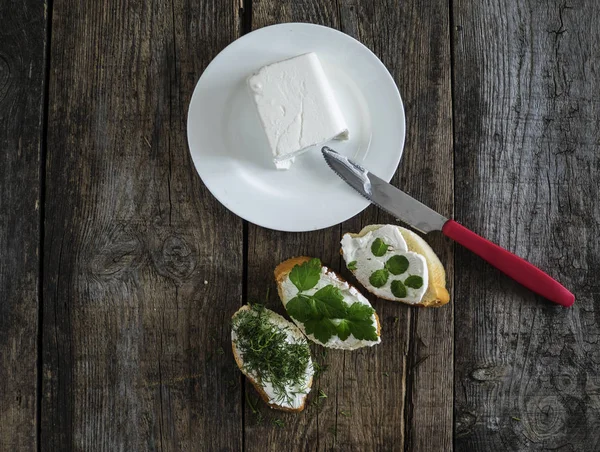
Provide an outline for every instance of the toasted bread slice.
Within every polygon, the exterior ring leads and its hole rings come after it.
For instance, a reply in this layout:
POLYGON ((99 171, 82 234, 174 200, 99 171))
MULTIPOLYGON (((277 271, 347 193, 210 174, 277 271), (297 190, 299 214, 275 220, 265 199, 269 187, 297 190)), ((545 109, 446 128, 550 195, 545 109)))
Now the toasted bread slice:
POLYGON ((303 410, 305 406, 307 397, 312 385, 314 370, 307 341, 305 337, 299 329, 292 323, 273 311, 263 308, 266 320, 278 330, 286 332, 287 338, 284 342, 291 344, 304 344, 309 354, 308 362, 301 386, 293 386, 289 400, 277 394, 270 382, 266 381, 261 381, 261 377, 255 372, 249 370, 244 361, 244 353, 239 343, 239 338, 235 326, 235 321, 240 313, 245 312, 252 311, 251 306, 245 305, 240 308, 232 317, 233 324, 232 331, 232 348, 235 361, 242 372, 252 384, 261 397, 271 408, 289 412, 299 412, 303 410))
MULTIPOLYGON (((420 302, 407 304, 426 307, 438 307, 448 303, 450 298, 449 293, 446 288, 446 276, 444 268, 438 257, 428 244, 417 234, 405 228, 393 225, 398 228, 408 247, 408 250, 414 252, 423 256, 426 262, 428 273, 428 286, 420 302)), ((352 233, 347 233, 351 238, 362 237, 368 233, 379 229, 386 225, 369 225, 362 229, 358 234, 352 233)), ((404 301, 395 298, 391 295, 388 297, 376 294, 381 298, 393 301, 404 301)), ((365 281, 358 281, 366 287, 365 281)), ((350 269, 355 276, 357 271, 350 269)), ((342 249, 341 254, 346 258, 342 249)))
MULTIPOLYGON (((378 315, 373 311, 372 318, 374 323, 377 336, 377 340, 358 339, 351 334, 346 340, 342 340, 337 336, 332 336, 327 342, 323 342, 318 339, 312 334, 307 334, 304 324, 291 316, 293 321, 310 340, 325 347, 348 350, 352 350, 366 346, 371 346, 380 343, 381 326, 378 315)), ((290 294, 288 290, 290 286, 289 281, 289 276, 295 266, 299 266, 313 259, 305 256, 301 256, 289 259, 279 264, 274 271, 274 275, 277 283, 278 293, 284 306, 297 294, 297 289, 294 288, 294 293, 290 294)), ((368 300, 354 287, 348 283, 340 276, 333 271, 324 266, 321 267, 323 280, 333 285, 342 291, 345 295, 344 302, 348 303, 357 302, 372 307, 368 300)), ((316 286, 313 292, 319 287, 320 286, 316 286)))

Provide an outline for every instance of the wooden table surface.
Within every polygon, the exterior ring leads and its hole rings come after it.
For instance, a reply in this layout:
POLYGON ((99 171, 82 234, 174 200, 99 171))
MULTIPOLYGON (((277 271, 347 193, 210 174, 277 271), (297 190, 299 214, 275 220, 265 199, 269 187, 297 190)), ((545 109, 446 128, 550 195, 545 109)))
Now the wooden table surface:
POLYGON ((195 0, 149 1, 135 0, 0 0, 0 450, 204 451, 389 450, 412 451, 597 451, 600 447, 600 3, 594 0, 426 0, 195 0), (286 258, 305 253, 340 271, 338 245, 342 232, 394 219, 373 207, 340 225, 313 233, 280 233, 256 227, 230 213, 212 197, 193 169, 186 141, 186 115, 191 93, 204 68, 227 44, 254 29, 286 21, 313 22, 333 27, 359 39, 383 61, 397 82, 405 103, 408 131, 402 163, 392 182, 418 199, 543 268, 573 291, 578 299, 571 309, 560 308, 531 293, 437 233, 427 238, 446 266, 452 302, 440 309, 420 309, 373 299, 382 321, 383 344, 348 353, 314 347, 314 356, 327 370, 316 380, 308 408, 299 415, 268 410, 236 368, 230 350, 230 315, 247 300, 264 300, 269 288, 268 306, 281 311, 272 276, 274 265, 286 258))

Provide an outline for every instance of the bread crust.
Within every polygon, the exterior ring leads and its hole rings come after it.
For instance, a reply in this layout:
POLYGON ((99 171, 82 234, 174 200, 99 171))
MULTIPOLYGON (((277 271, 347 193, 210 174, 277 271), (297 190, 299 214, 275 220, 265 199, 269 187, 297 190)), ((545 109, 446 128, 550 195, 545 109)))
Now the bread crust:
MULTIPOLYGON (((449 293, 446 288, 445 270, 441 262, 435 253, 427 243, 419 236, 413 232, 400 226, 397 226, 406 241, 410 251, 415 251, 424 256, 427 263, 430 279, 427 291, 419 303, 410 303, 391 297, 383 297, 378 295, 379 298, 385 299, 390 301, 401 302, 412 306, 429 307, 439 307, 448 303, 450 299, 449 293), (419 251, 414 249, 415 245, 419 247, 419 251)), ((378 224, 365 226, 359 233, 346 233, 353 238, 361 237, 384 226, 378 224)), ((343 254, 343 249, 340 249, 340 254, 343 254)), ((350 270, 353 274, 356 272, 350 270)))
MULTIPOLYGON (((259 395, 262 399, 270 408, 288 412, 300 412, 304 410, 309 393, 305 394, 301 407, 296 408, 291 408, 283 406, 270 402, 269 396, 266 393, 260 384, 250 375, 243 369, 243 361, 233 340, 231 341, 233 356, 240 370, 252 384, 259 395)), ((234 318, 239 312, 250 309, 249 305, 244 305, 233 314, 232 318, 234 318)), ((310 390, 312 386, 313 380, 313 376, 311 376, 307 386, 310 390)), ((288 321, 292 327, 297 328, 293 323, 288 321)))
MULTIPOLYGON (((288 276, 291 271, 296 265, 300 265, 312 259, 311 257, 303 256, 298 256, 286 260, 282 262, 275 268, 274 273, 275 279, 277 283, 277 288, 280 299, 283 300, 282 283, 288 276)), ((354 287, 358 291, 351 283, 349 283, 336 272, 325 266, 322 266, 326 268, 329 273, 334 273, 337 279, 342 282, 346 282, 350 287, 354 287)), ((381 336, 381 327, 379 317, 375 311, 374 314, 377 326, 377 335, 381 336)))

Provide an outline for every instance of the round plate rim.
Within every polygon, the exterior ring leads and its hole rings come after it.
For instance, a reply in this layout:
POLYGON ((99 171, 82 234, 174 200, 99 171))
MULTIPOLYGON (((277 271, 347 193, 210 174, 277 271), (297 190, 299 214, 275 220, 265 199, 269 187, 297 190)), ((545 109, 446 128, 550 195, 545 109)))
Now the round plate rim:
POLYGON ((194 101, 197 97, 202 79, 224 54, 229 52, 250 36, 269 32, 274 29, 287 27, 316 28, 339 35, 362 48, 382 70, 382 72, 391 84, 401 113, 401 138, 393 163, 388 166, 394 170, 378 174, 380 178, 388 182, 392 179, 398 168, 403 153, 406 136, 406 113, 399 89, 392 75, 382 61, 364 44, 353 37, 337 29, 317 24, 302 22, 287 22, 267 26, 252 31, 234 40, 221 50, 208 64, 197 81, 188 105, 186 127, 186 136, 188 144, 188 150, 196 172, 204 185, 215 199, 228 210, 240 218, 263 228, 284 232, 306 232, 322 230, 342 223, 354 217, 368 207, 371 203, 365 198, 358 208, 346 217, 329 224, 325 224, 312 228, 279 227, 268 222, 264 222, 254 217, 250 219, 232 209, 222 197, 215 193, 203 178, 192 149, 190 138, 190 114, 194 105, 194 101))

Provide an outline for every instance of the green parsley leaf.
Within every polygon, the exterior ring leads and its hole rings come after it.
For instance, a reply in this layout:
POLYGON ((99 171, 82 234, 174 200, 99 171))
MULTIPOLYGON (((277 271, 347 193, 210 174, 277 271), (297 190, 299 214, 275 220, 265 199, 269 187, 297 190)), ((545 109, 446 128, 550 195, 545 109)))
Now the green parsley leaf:
POLYGON ((407 291, 405 285, 399 280, 393 280, 391 284, 391 290, 393 295, 397 298, 405 298, 407 295, 407 291))
POLYGON ((399 255, 395 255, 386 262, 385 266, 388 271, 394 275, 399 275, 403 273, 408 269, 409 265, 409 261, 405 256, 399 255))
POLYGON ((291 317, 303 323, 313 318, 320 318, 321 316, 316 308, 314 299, 305 295, 299 294, 286 304, 286 310, 291 317))
POLYGON ((376 238, 372 244, 371 247, 372 254, 378 257, 384 256, 388 249, 388 245, 379 238, 376 238))
POLYGON ((338 337, 343 341, 347 339, 352 334, 356 339, 365 340, 376 341, 378 337, 375 325, 372 323, 371 319, 363 320, 359 320, 343 319, 337 326, 338 337))
POLYGON ((411 288, 418 289, 422 287, 423 285, 423 280, 421 276, 413 275, 411 276, 410 276, 404 281, 404 285, 411 288))
POLYGON ((344 319, 344 320, 339 321, 341 322, 337 325, 337 334, 339 338, 343 341, 345 341, 350 335, 350 330, 349 321, 344 319))
POLYGON ((373 272, 369 279, 371 285, 377 288, 381 287, 387 282, 389 275, 388 271, 385 269, 381 269, 374 272, 373 272))
POLYGON ((294 267, 290 273, 289 277, 292 283, 297 287, 299 291, 304 291, 309 290, 317 284, 320 278, 321 270, 321 260, 314 258, 310 260, 294 267))
POLYGON ((346 316, 347 306, 343 301, 343 296, 340 290, 332 285, 327 285, 312 295, 317 310, 323 317, 330 318, 343 318, 346 316))
POLYGON ((348 262, 347 267, 348 269, 353 271, 357 269, 356 265, 357 263, 357 261, 353 261, 349 263, 348 262))
POLYGON ((348 320, 350 331, 351 333, 356 339, 361 340, 376 341, 378 338, 376 328, 372 321, 370 320, 348 320))
POLYGON ((347 318, 351 320, 366 320, 370 319, 374 312, 374 309, 367 305, 361 303, 355 302, 349 307, 347 318))
POLYGON ((313 334, 316 339, 325 344, 332 336, 336 335, 337 331, 335 324, 331 320, 326 318, 320 319, 311 319, 303 323, 307 334, 313 334))

